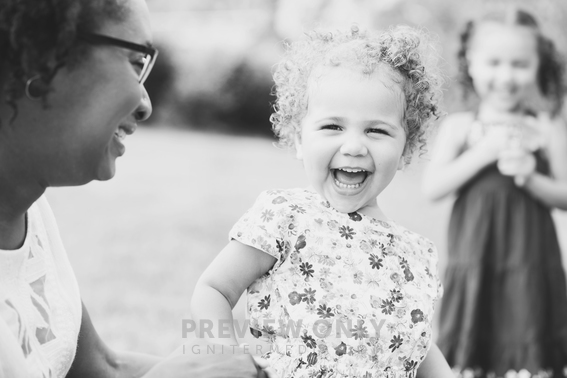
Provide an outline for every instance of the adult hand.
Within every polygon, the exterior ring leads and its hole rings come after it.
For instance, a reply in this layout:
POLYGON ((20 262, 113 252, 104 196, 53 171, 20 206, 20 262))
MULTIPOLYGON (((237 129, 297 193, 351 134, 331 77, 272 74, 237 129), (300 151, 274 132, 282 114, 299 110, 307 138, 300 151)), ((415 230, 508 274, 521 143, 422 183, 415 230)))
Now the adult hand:
POLYGON ((251 355, 243 353, 238 354, 185 354, 169 357, 152 368, 143 378, 193 378, 197 377, 202 378, 246 378, 267 377, 264 373, 262 369, 257 368, 251 355))
POLYGON ((274 376, 267 369, 268 364, 264 359, 252 356, 249 352, 248 345, 242 344, 237 347, 211 343, 208 339, 190 338, 188 343, 180 346, 163 361, 150 370, 143 378, 164 378, 193 377, 214 378, 233 377, 237 378, 246 377, 269 378, 274 376))

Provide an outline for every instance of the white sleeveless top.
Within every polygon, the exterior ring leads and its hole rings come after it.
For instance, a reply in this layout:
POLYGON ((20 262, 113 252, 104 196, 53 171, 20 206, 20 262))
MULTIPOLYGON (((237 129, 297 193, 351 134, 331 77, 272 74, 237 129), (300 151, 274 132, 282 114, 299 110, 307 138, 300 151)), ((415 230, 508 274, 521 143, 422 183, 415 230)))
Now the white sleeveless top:
POLYGON ((77 282, 62 244, 54 217, 46 199, 42 195, 27 212, 27 227, 25 241, 22 247, 16 250, 0 250, 0 330, 4 330, 0 336, 0 366, 9 362, 10 357, 2 354, 2 350, 8 350, 13 353, 13 346, 18 345, 23 358, 11 359, 25 361, 25 366, 17 366, 17 371, 27 371, 26 377, 41 378, 63 378, 67 373, 75 356, 82 312, 81 302, 77 282))

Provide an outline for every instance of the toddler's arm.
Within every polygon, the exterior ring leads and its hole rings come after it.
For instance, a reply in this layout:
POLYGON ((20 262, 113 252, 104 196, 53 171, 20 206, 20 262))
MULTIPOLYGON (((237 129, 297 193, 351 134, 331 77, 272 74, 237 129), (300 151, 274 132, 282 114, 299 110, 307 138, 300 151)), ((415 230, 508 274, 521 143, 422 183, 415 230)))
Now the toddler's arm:
POLYGON ((274 264, 276 259, 264 252, 236 241, 232 240, 220 253, 201 276, 196 286, 191 302, 191 314, 198 327, 203 320, 212 325, 212 334, 215 339, 214 342, 226 345, 238 345, 233 323, 232 309, 244 291, 252 282, 266 273, 274 264), (220 329, 220 324, 229 324, 228 329, 224 329, 220 329), (222 333, 228 331, 228 336, 222 333))
POLYGON ((454 378, 454 375, 451 370, 445 358, 435 343, 434 342, 429 350, 427 355, 421 364, 418 368, 417 373, 417 378, 454 378))
POLYGON ((423 191, 426 196, 433 200, 438 200, 454 192, 466 183, 480 171, 488 165, 497 161, 500 152, 508 142, 504 135, 492 134, 484 138, 472 147, 463 151, 466 141, 467 134, 474 119, 472 113, 460 113, 449 116, 440 127, 431 160, 424 174, 423 191))
POLYGON ((542 123, 542 128, 546 130, 547 140, 547 149, 551 171, 551 177, 535 172, 528 176, 523 187, 536 198, 550 207, 556 207, 563 210, 567 210, 567 126, 563 120, 558 118, 554 119, 550 119, 546 116, 538 117, 538 121, 542 123))

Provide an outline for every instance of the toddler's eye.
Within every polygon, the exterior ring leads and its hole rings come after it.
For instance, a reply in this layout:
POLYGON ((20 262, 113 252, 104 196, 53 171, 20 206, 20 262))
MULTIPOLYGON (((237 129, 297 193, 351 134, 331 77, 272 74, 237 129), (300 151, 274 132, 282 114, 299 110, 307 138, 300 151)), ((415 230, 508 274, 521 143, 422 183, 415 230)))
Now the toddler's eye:
POLYGON ((369 129, 368 132, 370 134, 377 134, 390 135, 389 132, 383 129, 375 128, 371 128, 373 129, 369 129))
POLYGON ((323 130, 341 130, 341 127, 337 125, 332 124, 330 125, 324 125, 320 128, 323 130))

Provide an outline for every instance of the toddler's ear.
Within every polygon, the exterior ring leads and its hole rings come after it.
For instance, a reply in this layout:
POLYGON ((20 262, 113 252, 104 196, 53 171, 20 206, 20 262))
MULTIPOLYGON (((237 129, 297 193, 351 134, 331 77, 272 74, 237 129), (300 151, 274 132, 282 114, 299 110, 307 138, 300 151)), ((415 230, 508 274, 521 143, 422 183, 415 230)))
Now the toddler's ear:
POLYGON ((296 152, 296 157, 298 160, 302 160, 303 156, 301 141, 299 135, 296 133, 294 137, 294 144, 296 152))
POLYGON ((406 154, 402 154, 402 156, 400 157, 398 165, 397 170, 404 170, 405 166, 406 166, 405 155, 406 154))

